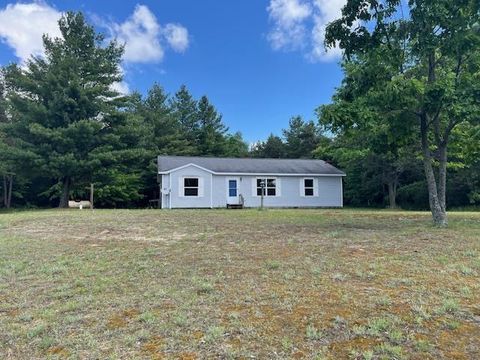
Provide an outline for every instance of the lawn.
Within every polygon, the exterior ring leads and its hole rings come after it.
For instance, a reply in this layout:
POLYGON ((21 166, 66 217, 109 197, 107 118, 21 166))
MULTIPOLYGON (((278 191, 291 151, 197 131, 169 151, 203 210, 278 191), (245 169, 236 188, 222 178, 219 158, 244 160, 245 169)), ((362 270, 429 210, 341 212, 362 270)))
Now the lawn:
POLYGON ((202 359, 206 358, 305 359, 480 359, 480 213, 467 212, 451 213, 449 229, 434 229, 428 213, 354 210, 336 210, 118 210, 32 211, 0 214, 0 358, 111 358, 202 359))

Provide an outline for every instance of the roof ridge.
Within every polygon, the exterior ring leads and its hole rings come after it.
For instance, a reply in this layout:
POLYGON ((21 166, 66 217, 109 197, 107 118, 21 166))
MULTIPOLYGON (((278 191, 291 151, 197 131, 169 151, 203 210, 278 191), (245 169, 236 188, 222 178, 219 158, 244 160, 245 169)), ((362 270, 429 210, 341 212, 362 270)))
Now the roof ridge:
POLYGON ((238 160, 286 160, 291 161, 295 160, 312 161, 323 161, 321 162, 327 163, 325 160, 321 159, 298 158, 267 158, 245 157, 225 157, 211 156, 183 155, 158 155, 159 159, 161 157, 184 158, 194 158, 211 159, 215 159, 238 160))

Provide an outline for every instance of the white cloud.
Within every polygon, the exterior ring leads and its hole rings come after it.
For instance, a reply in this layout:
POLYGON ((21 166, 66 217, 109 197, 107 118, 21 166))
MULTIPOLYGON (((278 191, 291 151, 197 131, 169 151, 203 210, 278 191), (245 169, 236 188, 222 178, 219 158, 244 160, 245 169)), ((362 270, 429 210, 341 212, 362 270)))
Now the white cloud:
POLYGON ((307 58, 313 61, 327 61, 341 57, 341 50, 338 48, 333 48, 326 51, 324 45, 325 31, 328 23, 340 17, 342 7, 346 4, 347 0, 301 0, 271 0, 267 9, 269 16, 273 23, 273 26, 267 37, 271 45, 274 50, 300 50, 304 51, 307 58))
POLYGON ((324 44, 326 26, 331 22, 341 17, 341 10, 345 5, 347 1, 345 0, 315 0, 314 5, 316 10, 314 17, 314 25, 312 29, 312 49, 308 56, 313 60, 323 60, 327 61, 341 57, 342 51, 337 47, 326 50, 324 44))
POLYGON ((188 48, 189 44, 188 30, 183 26, 176 24, 168 23, 164 27, 160 25, 156 17, 150 9, 144 5, 137 5, 132 15, 124 23, 111 23, 107 25, 111 32, 113 37, 116 37, 120 42, 125 44, 125 50, 124 59, 126 62, 141 63, 162 62, 165 53, 164 46, 168 43, 174 51, 183 52, 188 48))
POLYGON ((13 49, 15 54, 22 62, 28 59, 32 55, 43 55, 43 48, 42 35, 45 33, 52 37, 60 37, 61 35, 58 26, 58 20, 62 13, 42 2, 35 2, 33 3, 23 3, 9 4, 4 8, 0 10, 0 39, 13 49))
MULTIPOLYGON (((123 57, 124 63, 150 63, 161 62, 164 57, 166 47, 171 47, 174 51, 182 53, 186 51, 189 46, 189 34, 187 29, 180 24, 168 23, 164 26, 159 23, 154 13, 146 5, 137 5, 130 17, 123 22, 108 21, 96 14, 90 15, 98 26, 108 29, 112 38, 116 38, 125 45, 125 52, 123 57)), ((41 56, 44 54, 42 37, 45 33, 52 37, 62 37, 58 25, 58 21, 62 13, 41 0, 28 3, 17 3, 7 4, 2 10, 0 7, 0 40, 12 48, 16 56, 23 62, 32 55, 41 56)), ((121 82, 113 85, 114 89, 124 94, 130 91, 127 82, 121 82)))
POLYGON ((124 60, 127 62, 157 62, 162 60, 164 56, 164 51, 160 41, 160 27, 154 14, 145 5, 137 5, 133 14, 124 22, 120 24, 112 23, 113 34, 120 42, 125 44, 124 60))
MULTIPOLYGON (((182 53, 186 51, 189 46, 189 34, 187 29, 180 24, 168 23, 163 26, 158 21, 154 13, 146 5, 137 5, 131 15, 123 22, 108 21, 93 13, 92 17, 97 25, 109 30, 111 36, 116 38, 125 45, 124 62, 136 63, 162 62, 166 47, 171 47, 174 51, 182 53)), ((32 55, 43 55, 42 35, 46 33, 52 37, 60 37, 61 33, 58 27, 58 21, 62 13, 43 1, 36 1, 31 3, 10 3, 0 10, 0 40, 12 48, 16 56, 23 62, 32 55)))
POLYGON ((167 24, 164 31, 164 35, 167 41, 172 48, 174 50, 178 52, 183 53, 187 49, 189 45, 189 41, 188 30, 184 27, 178 24, 167 24))
POLYGON ((311 16, 311 7, 310 5, 299 0, 271 0, 267 9, 269 13, 270 18, 273 22, 273 28, 269 33, 267 37, 274 50, 286 49, 291 50, 301 48, 303 45, 306 32, 306 28, 304 21, 311 16))

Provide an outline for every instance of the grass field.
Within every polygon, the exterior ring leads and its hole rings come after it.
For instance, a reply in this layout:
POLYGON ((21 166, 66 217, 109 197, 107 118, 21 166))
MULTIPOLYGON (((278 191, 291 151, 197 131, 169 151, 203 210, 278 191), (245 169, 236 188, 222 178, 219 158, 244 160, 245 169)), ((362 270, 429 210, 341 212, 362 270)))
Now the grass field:
POLYGON ((352 210, 189 210, 182 211, 132 210, 58 211, 54 210, 0 214, 0 359, 65 358, 111 358, 200 359, 209 358, 302 359, 480 359, 480 213, 451 213, 449 229, 432 229, 429 213, 352 210))

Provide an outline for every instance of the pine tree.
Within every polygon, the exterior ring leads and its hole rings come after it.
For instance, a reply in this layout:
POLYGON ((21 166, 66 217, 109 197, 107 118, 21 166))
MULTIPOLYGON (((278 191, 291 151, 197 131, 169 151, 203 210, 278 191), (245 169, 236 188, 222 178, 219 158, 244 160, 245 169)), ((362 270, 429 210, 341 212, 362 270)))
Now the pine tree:
MULTIPOLYGON (((197 114, 197 103, 184 84, 183 84, 170 101, 170 107, 176 120, 179 123, 185 138, 191 146, 196 147, 197 145, 197 141, 199 128, 199 124, 197 114)), ((193 151, 197 153, 197 150, 193 151)))
POLYGON ((222 122, 222 116, 217 111, 213 105, 211 104, 206 96, 203 96, 198 103, 198 113, 197 115, 199 122, 198 148, 201 155, 211 155, 220 156, 225 153, 225 136, 228 129, 222 122))
POLYGON ((253 157, 264 158, 282 158, 286 157, 286 146, 282 139, 278 136, 270 134, 266 141, 258 143, 252 150, 251 153, 253 157))
POLYGON ((320 140, 320 136, 316 127, 312 121, 306 122, 299 116, 297 116, 290 119, 288 129, 282 130, 286 141, 286 149, 287 157, 292 158, 309 158, 313 157, 313 152, 317 147, 320 140))
MULTIPOLYGON (((146 126, 149 128, 149 135, 153 137, 148 140, 147 148, 155 152, 155 155, 163 154, 168 155, 186 155, 191 154, 195 151, 193 147, 189 142, 187 134, 183 129, 184 125, 175 114, 176 109, 169 104, 169 96, 160 85, 154 84, 148 92, 139 112, 144 118, 146 126)), ((184 118, 192 119, 194 116, 185 116, 184 118)), ((186 110, 183 114, 187 115, 186 110)))
POLYGON ((249 149, 248 145, 243 138, 241 133, 239 132, 232 135, 227 135, 225 139, 225 150, 222 156, 233 157, 247 157, 249 154, 249 149))
POLYGON ((56 186, 51 189, 52 193, 61 193, 59 207, 67 207, 70 193, 74 184, 91 177, 93 172, 102 165, 99 150, 104 147, 112 128, 116 122, 123 121, 118 111, 123 102, 118 93, 112 90, 112 85, 121 80, 120 65, 123 48, 113 41, 104 46, 104 36, 95 33, 93 27, 87 24, 82 13, 67 12, 58 22, 62 37, 53 39, 44 34, 43 38, 45 57, 32 57, 26 64, 25 69, 13 64, 6 69, 7 98, 12 108, 12 125, 8 129, 7 136, 17 139, 17 144, 35 155, 37 161, 32 166, 46 176, 55 177, 58 181, 56 186))

